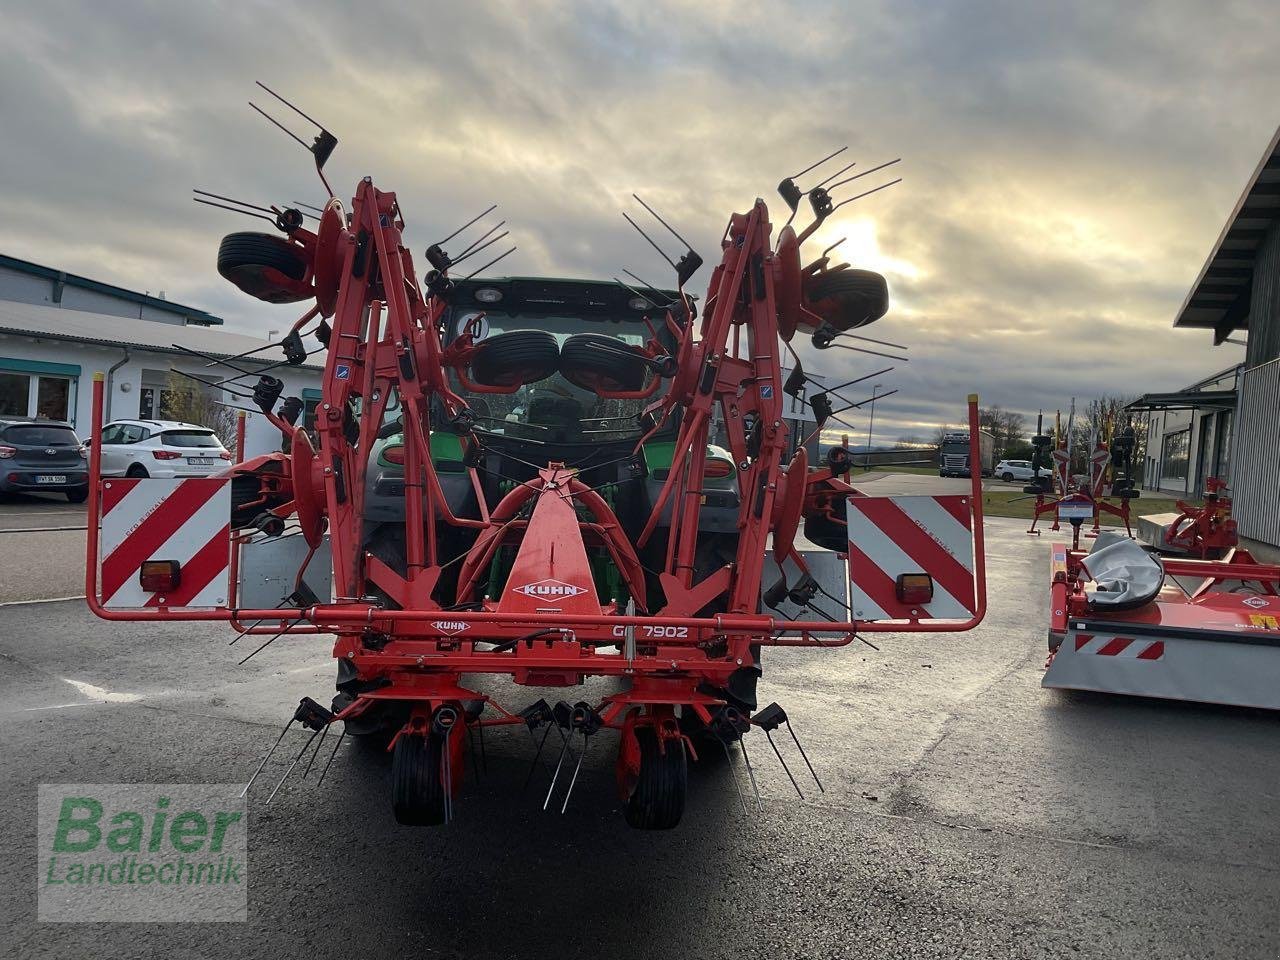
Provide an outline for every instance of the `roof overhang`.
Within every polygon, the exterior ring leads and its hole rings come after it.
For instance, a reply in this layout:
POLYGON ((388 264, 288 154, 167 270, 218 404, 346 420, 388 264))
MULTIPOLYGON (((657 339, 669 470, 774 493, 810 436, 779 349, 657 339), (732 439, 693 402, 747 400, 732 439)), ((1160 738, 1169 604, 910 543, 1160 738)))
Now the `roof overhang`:
POLYGON ((1243 193, 1237 202, 1196 281, 1187 295, 1174 321, 1174 327, 1209 329, 1213 331, 1215 345, 1222 343, 1232 332, 1247 328, 1250 310, 1253 268, 1258 251, 1272 226, 1280 220, 1280 129, 1277 129, 1243 193))
POLYGON ((1168 393, 1153 393, 1145 394, 1126 405, 1125 409, 1133 412, 1160 410, 1168 411, 1177 410, 1221 410, 1234 409, 1237 404, 1237 390, 1228 391, 1187 391, 1168 393))

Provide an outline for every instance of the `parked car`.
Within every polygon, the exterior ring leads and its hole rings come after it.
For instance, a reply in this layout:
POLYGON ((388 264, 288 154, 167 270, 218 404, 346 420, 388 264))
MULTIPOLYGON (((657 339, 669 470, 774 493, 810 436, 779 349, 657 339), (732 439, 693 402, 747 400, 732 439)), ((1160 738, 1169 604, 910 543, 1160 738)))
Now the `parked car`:
POLYGON ((35 491, 56 491, 64 493, 69 502, 80 503, 88 498, 88 471, 81 442, 70 425, 60 421, 19 417, 0 417, 0 493, 35 491))
POLYGON ((174 420, 114 420, 102 429, 100 463, 102 476, 154 478, 206 477, 225 469, 232 457, 213 430, 198 425, 174 420))
MULTIPOLYGON (((994 475, 1005 482, 1019 481, 1030 481, 1034 474, 1031 462, 1026 460, 1002 460, 995 466, 994 475)), ((1051 477, 1053 473, 1052 469, 1047 467, 1041 467, 1038 472, 1040 477, 1051 477)))

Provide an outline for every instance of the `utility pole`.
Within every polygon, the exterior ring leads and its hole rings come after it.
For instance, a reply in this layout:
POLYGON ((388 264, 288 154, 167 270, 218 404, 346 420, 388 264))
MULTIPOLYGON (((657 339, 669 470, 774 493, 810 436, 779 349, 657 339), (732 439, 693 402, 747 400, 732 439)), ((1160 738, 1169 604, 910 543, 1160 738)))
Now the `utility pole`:
POLYGON ((870 409, 866 451, 864 457, 864 472, 869 471, 870 467, 870 460, 871 448, 874 424, 875 400, 877 396, 877 392, 881 385, 877 383, 873 385, 873 391, 870 403, 870 409))

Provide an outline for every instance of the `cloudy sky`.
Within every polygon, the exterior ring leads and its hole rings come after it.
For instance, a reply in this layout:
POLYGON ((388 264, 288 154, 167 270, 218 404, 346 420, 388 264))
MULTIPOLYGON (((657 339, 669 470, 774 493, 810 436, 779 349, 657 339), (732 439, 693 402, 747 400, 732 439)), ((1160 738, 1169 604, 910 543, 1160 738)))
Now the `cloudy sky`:
MULTIPOLYGON (((323 199, 303 151, 248 110, 256 78, 292 97, 342 139, 326 171, 341 197, 365 174, 400 195, 414 252, 496 201, 521 249, 502 265, 507 272, 608 278, 625 266, 658 282, 670 272, 620 218, 633 190, 661 209, 710 261, 728 216, 763 195, 778 212, 776 182, 843 144, 863 167, 900 156, 903 183, 843 209, 811 243, 811 254, 844 235, 847 260, 888 275, 895 307, 867 334, 909 344, 911 361, 879 381, 899 393, 877 406, 877 438, 922 433, 959 418, 966 392, 1033 415, 1091 395, 1177 388, 1241 358, 1235 346, 1210 349, 1207 333, 1170 330, 1176 311, 1280 118, 1280 29, 1270 2, 1069 3, 983 2, 787 3, 771 0, 408 3, 10 2, 0 28, 0 252, 201 306, 258 335, 289 323, 297 311, 250 301, 216 276, 214 258, 219 236, 248 222, 189 201, 192 186, 263 202, 323 199)), ((843 350, 813 354, 812 371, 847 379, 875 362, 843 350)))

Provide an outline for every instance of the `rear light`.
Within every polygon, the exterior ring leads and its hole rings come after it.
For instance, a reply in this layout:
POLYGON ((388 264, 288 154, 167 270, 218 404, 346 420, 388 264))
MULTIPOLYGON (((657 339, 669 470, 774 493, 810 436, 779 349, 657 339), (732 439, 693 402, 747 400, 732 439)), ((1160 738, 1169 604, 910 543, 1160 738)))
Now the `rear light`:
POLYGON ((704 477, 712 479, 719 479, 727 477, 734 473, 734 467, 731 463, 723 459, 709 457, 706 461, 704 471, 704 477))
POLYGON ((384 449, 382 456, 387 462, 398 465, 403 465, 405 461, 404 448, 402 445, 393 445, 384 449))
POLYGON ((180 459, 183 454, 164 450, 153 450, 152 455, 155 459, 164 461, 171 460, 180 459))
POLYGON ((225 450, 219 451, 219 457, 224 460, 229 461, 233 458, 230 452, 225 450))
POLYGON ((143 562, 140 571, 139 578, 142 589, 148 592, 161 594, 173 592, 181 583, 181 566, 178 560, 149 560, 143 562))
POLYGON ((924 605, 930 603, 933 598, 933 582, 930 575, 921 573, 902 574, 897 577, 895 586, 897 599, 901 603, 907 605, 924 605))
POLYGON ((14 457, 17 452, 16 448, 8 446, 0 446, 0 459, 8 459, 14 457))
POLYGON ((82 460, 88 459, 88 451, 86 447, 82 446, 77 449, 82 460))

